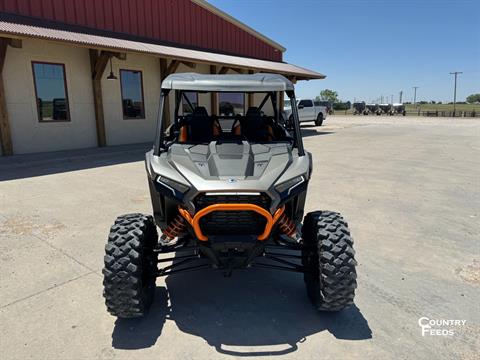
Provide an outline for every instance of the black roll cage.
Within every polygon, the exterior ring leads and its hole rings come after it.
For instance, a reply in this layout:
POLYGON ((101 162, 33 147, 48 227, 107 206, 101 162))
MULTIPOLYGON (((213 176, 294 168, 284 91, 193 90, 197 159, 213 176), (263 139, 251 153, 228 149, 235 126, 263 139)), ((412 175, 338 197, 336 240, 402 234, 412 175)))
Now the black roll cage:
MULTIPOLYGON (((161 152, 165 150, 164 137, 165 127, 164 121, 165 102, 171 90, 172 89, 161 89, 159 107, 157 115, 156 134, 154 144, 154 155, 159 156, 161 152)), ((305 156, 300 128, 298 112, 295 95, 293 91, 285 91, 291 102, 292 115, 294 120, 293 122, 294 138, 294 147, 297 147, 299 156, 305 156)), ((244 92, 244 94, 261 93, 267 93, 258 107, 260 111, 270 98, 271 99, 274 115, 275 122, 278 124, 280 119, 280 113, 277 106, 277 94, 274 90, 270 92, 244 92)), ((177 123, 178 119, 178 113, 182 99, 185 100, 192 112, 195 108, 188 98, 185 93, 193 91, 191 90, 187 91, 183 90, 175 90, 175 101, 174 122, 177 123)))

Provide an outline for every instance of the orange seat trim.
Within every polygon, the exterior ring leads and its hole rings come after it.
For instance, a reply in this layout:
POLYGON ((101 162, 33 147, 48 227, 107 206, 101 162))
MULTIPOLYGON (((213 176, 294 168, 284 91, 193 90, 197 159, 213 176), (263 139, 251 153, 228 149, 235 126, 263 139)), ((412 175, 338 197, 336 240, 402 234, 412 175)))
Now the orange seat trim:
POLYGON ((187 132, 187 125, 183 125, 180 129, 179 139, 178 139, 180 143, 184 143, 186 142, 188 137, 187 132))
POLYGON ((221 126, 215 122, 214 121, 213 130, 213 136, 220 136, 222 129, 221 131, 221 126))
POLYGON ((241 126, 239 122, 233 127, 233 134, 236 135, 241 135, 241 126))
POLYGON ((267 223, 263 232, 263 233, 258 236, 258 240, 264 240, 268 238, 274 225, 278 220, 285 210, 284 206, 276 210, 273 216, 266 209, 254 204, 249 204, 229 203, 227 204, 221 203, 211 205, 204 208, 199 211, 192 217, 188 211, 179 207, 179 212, 187 221, 192 227, 197 238, 202 241, 207 241, 208 237, 202 233, 200 226, 200 219, 210 213, 217 211, 253 211, 261 215, 266 219, 267 223))

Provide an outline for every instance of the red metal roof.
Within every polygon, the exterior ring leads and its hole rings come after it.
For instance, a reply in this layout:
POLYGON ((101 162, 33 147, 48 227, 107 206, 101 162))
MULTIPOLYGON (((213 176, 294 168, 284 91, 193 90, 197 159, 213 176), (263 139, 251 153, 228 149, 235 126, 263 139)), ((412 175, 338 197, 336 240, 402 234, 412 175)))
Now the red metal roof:
POLYGON ((1 0, 0 5, 0 12, 14 14, 66 24, 143 37, 160 41, 164 41, 200 49, 256 58, 278 61, 282 61, 282 48, 250 29, 230 21, 224 16, 209 10, 207 6, 188 0, 1 0))
POLYGON ((99 48, 108 50, 134 52, 150 54, 157 56, 211 64, 226 65, 282 74, 286 75, 295 76, 301 79, 322 79, 326 77, 322 74, 287 63, 263 60, 251 58, 234 56, 202 51, 127 40, 81 33, 14 23, 0 21, 0 33, 13 35, 21 37, 28 37, 44 39, 54 41, 59 41, 77 44, 81 46, 99 48))

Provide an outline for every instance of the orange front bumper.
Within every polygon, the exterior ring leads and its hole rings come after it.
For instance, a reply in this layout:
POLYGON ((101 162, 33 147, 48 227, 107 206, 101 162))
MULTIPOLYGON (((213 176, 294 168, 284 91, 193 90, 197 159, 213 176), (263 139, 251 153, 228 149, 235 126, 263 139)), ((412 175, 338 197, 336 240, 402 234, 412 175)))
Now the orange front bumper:
POLYGON ((207 241, 208 237, 203 234, 200 227, 200 219, 211 212, 218 211, 253 211, 263 216, 267 222, 263 233, 258 236, 258 240, 263 240, 267 239, 274 225, 282 215, 285 209, 284 206, 276 210, 273 216, 265 209, 255 204, 245 204, 237 203, 233 204, 229 203, 227 204, 221 203, 208 206, 199 211, 192 217, 188 211, 179 207, 179 212, 193 228, 195 234, 198 239, 202 241, 207 241))

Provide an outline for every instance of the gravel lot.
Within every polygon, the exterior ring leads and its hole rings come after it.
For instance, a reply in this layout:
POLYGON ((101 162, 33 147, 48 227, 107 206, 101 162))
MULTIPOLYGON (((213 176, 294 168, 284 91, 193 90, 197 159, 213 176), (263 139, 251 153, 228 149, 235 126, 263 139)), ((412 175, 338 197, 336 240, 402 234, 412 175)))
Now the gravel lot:
POLYGON ((132 321, 117 321, 106 312, 102 296, 102 267, 103 249, 109 227, 116 216, 123 213, 151 211, 143 161, 144 146, 119 147, 28 156, 0 157, 0 350, 2 359, 209 359, 251 356, 275 356, 299 359, 335 358, 406 359, 478 359, 480 327, 480 121, 471 119, 430 119, 410 117, 356 117, 330 116, 323 127, 303 127, 305 147, 314 154, 314 172, 309 191, 307 210, 326 209, 341 211, 349 222, 357 250, 359 281, 355 306, 339 314, 319 314, 308 303, 301 275, 263 270, 236 271, 231 278, 223 278, 220 272, 208 271, 176 275, 157 281, 156 301, 148 318, 132 321), (451 336, 422 336, 418 322, 420 318, 466 320, 465 326, 443 327, 455 331, 451 336))

